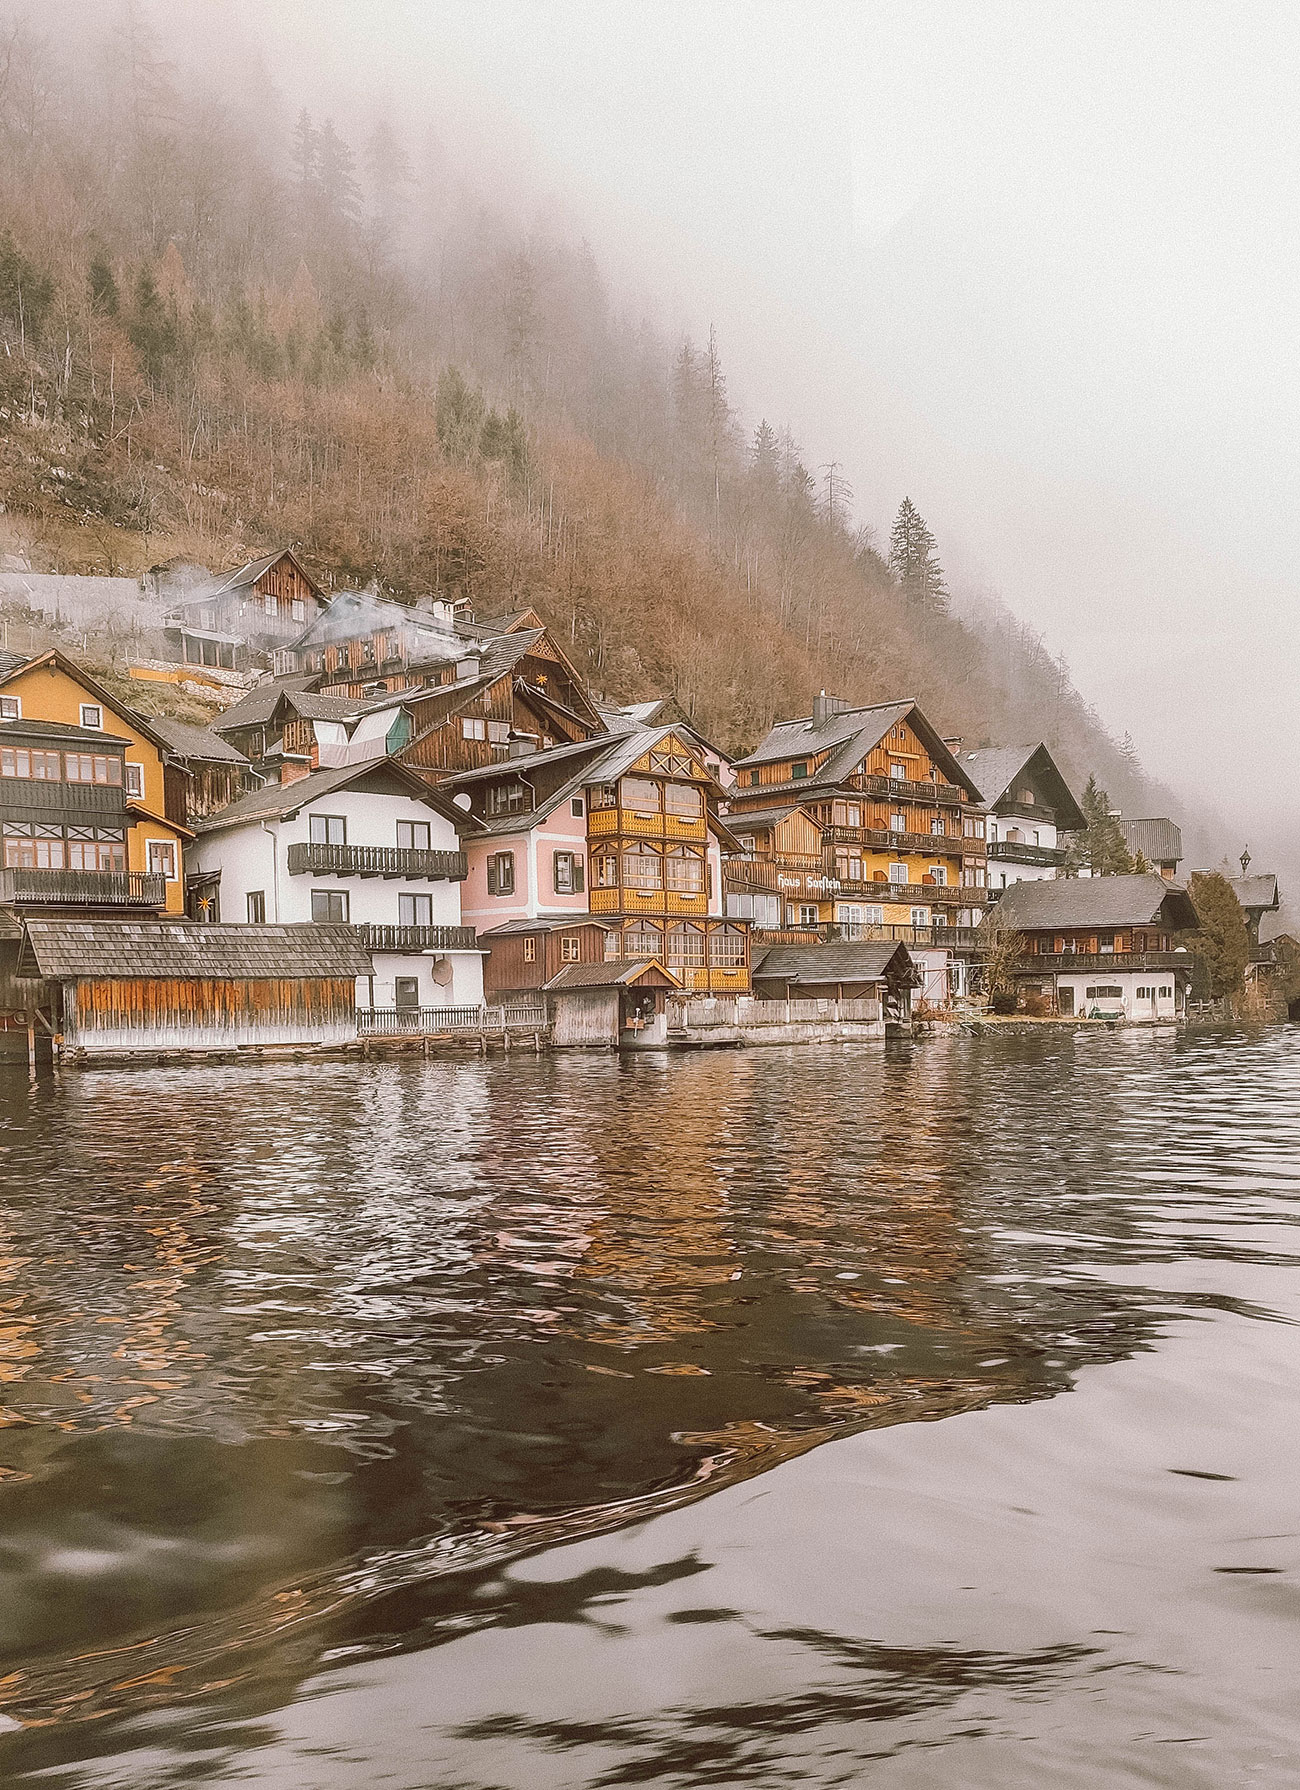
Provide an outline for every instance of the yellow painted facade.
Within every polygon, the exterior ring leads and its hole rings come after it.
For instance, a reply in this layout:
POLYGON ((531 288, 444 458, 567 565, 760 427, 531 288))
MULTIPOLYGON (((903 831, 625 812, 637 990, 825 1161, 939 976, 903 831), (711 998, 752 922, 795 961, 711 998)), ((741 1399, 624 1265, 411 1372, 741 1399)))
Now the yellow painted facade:
POLYGON ((81 682, 66 662, 51 656, 37 659, 3 683, 3 694, 19 698, 23 719, 82 726, 82 705, 94 704, 102 710, 104 731, 130 741, 126 761, 142 766, 142 798, 128 800, 128 811, 136 820, 127 833, 127 858, 129 871, 142 872, 149 870, 149 841, 171 842, 174 874, 166 883, 166 912, 171 915, 184 914, 183 844, 187 834, 166 820, 163 759, 161 750, 95 686, 81 682))

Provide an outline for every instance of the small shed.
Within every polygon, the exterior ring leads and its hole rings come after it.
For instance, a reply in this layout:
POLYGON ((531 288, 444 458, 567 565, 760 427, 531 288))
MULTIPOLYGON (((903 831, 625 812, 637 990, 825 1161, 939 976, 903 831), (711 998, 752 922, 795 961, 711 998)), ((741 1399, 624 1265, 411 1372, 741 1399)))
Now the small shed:
POLYGON ((611 925, 580 912, 568 917, 511 920, 478 935, 480 944, 490 953, 484 964, 484 990, 489 999, 543 989, 565 966, 599 964, 605 961, 611 925))
POLYGON ((553 1043, 561 1045, 632 1049, 659 1048, 667 1042, 666 995, 681 988, 678 978, 656 959, 629 962, 571 963, 561 968, 544 986, 551 1003, 553 1043))
POLYGON ((356 978, 372 973, 371 956, 354 929, 340 925, 208 925, 189 922, 127 922, 106 920, 34 919, 25 923, 17 974, 44 979, 52 1023, 68 1052, 113 1055, 142 1051, 226 1051, 271 1045, 343 1045, 357 1040, 356 978))
POLYGON ((879 998, 887 1018, 903 1020, 910 1015, 911 990, 919 980, 919 972, 904 944, 887 941, 864 941, 805 946, 776 946, 768 948, 753 964, 753 984, 756 997, 764 1000, 817 999, 841 1001, 879 998))

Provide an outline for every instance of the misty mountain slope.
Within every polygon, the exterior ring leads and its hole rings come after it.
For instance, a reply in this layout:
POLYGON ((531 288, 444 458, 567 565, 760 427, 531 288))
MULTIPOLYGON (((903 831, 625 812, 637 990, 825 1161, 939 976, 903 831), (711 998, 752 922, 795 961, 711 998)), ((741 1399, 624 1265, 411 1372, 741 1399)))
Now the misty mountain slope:
POLYGON ((776 716, 804 711, 819 687, 862 702, 909 694, 965 744, 1049 740, 1080 785, 1093 770, 1129 812, 1160 810, 1169 800, 1112 739, 1041 644, 1010 622, 961 621, 940 602, 909 600, 852 516, 853 495, 836 466, 812 473, 784 431, 741 426, 715 342, 673 344, 612 303, 589 245, 557 228, 523 228, 493 211, 435 138, 406 142, 386 120, 346 138, 333 124, 260 92, 246 109, 202 69, 178 76, 139 8, 127 5, 107 32, 96 10, 74 56, 10 18, 0 31, 0 490, 5 541, 53 570, 135 571, 177 553, 219 564, 292 540, 318 572, 416 597, 434 591, 471 597, 481 615, 533 603, 559 631, 600 692, 619 701, 668 691, 725 747, 749 747, 776 716))

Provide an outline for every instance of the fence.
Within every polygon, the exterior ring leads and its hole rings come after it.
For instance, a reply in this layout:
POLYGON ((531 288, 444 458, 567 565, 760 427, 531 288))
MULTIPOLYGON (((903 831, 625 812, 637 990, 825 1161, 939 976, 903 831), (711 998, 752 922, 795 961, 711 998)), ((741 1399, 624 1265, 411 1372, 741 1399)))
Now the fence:
POLYGON ((358 1032, 361 1037, 422 1036, 450 1033, 503 1033, 514 1030, 542 1031, 548 1022, 545 1004, 504 1006, 408 1007, 357 1009, 358 1032))
POLYGON ((881 1003, 875 999, 814 999, 764 1000, 736 998, 682 1000, 670 998, 666 1003, 668 1031, 688 1029, 694 1031, 721 1027, 755 1029, 800 1022, 835 1021, 878 1021, 882 1016, 881 1003))

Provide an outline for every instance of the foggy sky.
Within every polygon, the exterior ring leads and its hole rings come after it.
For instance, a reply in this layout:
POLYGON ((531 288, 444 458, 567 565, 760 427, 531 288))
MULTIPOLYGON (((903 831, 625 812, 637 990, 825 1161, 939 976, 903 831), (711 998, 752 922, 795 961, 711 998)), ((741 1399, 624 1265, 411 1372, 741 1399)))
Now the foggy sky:
POLYGON ((842 461, 863 518, 884 534, 904 492, 927 516, 955 584, 996 593, 1067 656, 1078 684, 1117 736, 1128 730, 1151 771, 1227 813, 1260 866, 1286 857, 1299 811, 1291 687, 1300 658, 1296 600, 1300 518, 1293 492, 1300 372, 1297 315, 1300 143, 1295 104, 1300 8, 1094 0, 853 0, 846 4, 698 0, 177 0, 196 27, 231 9, 268 43, 275 78, 388 102, 409 118, 432 106, 444 131, 468 133, 484 162, 528 169, 528 204, 549 193, 588 227, 601 262, 698 337, 716 322, 733 393, 750 417, 790 422, 810 464, 842 461))

